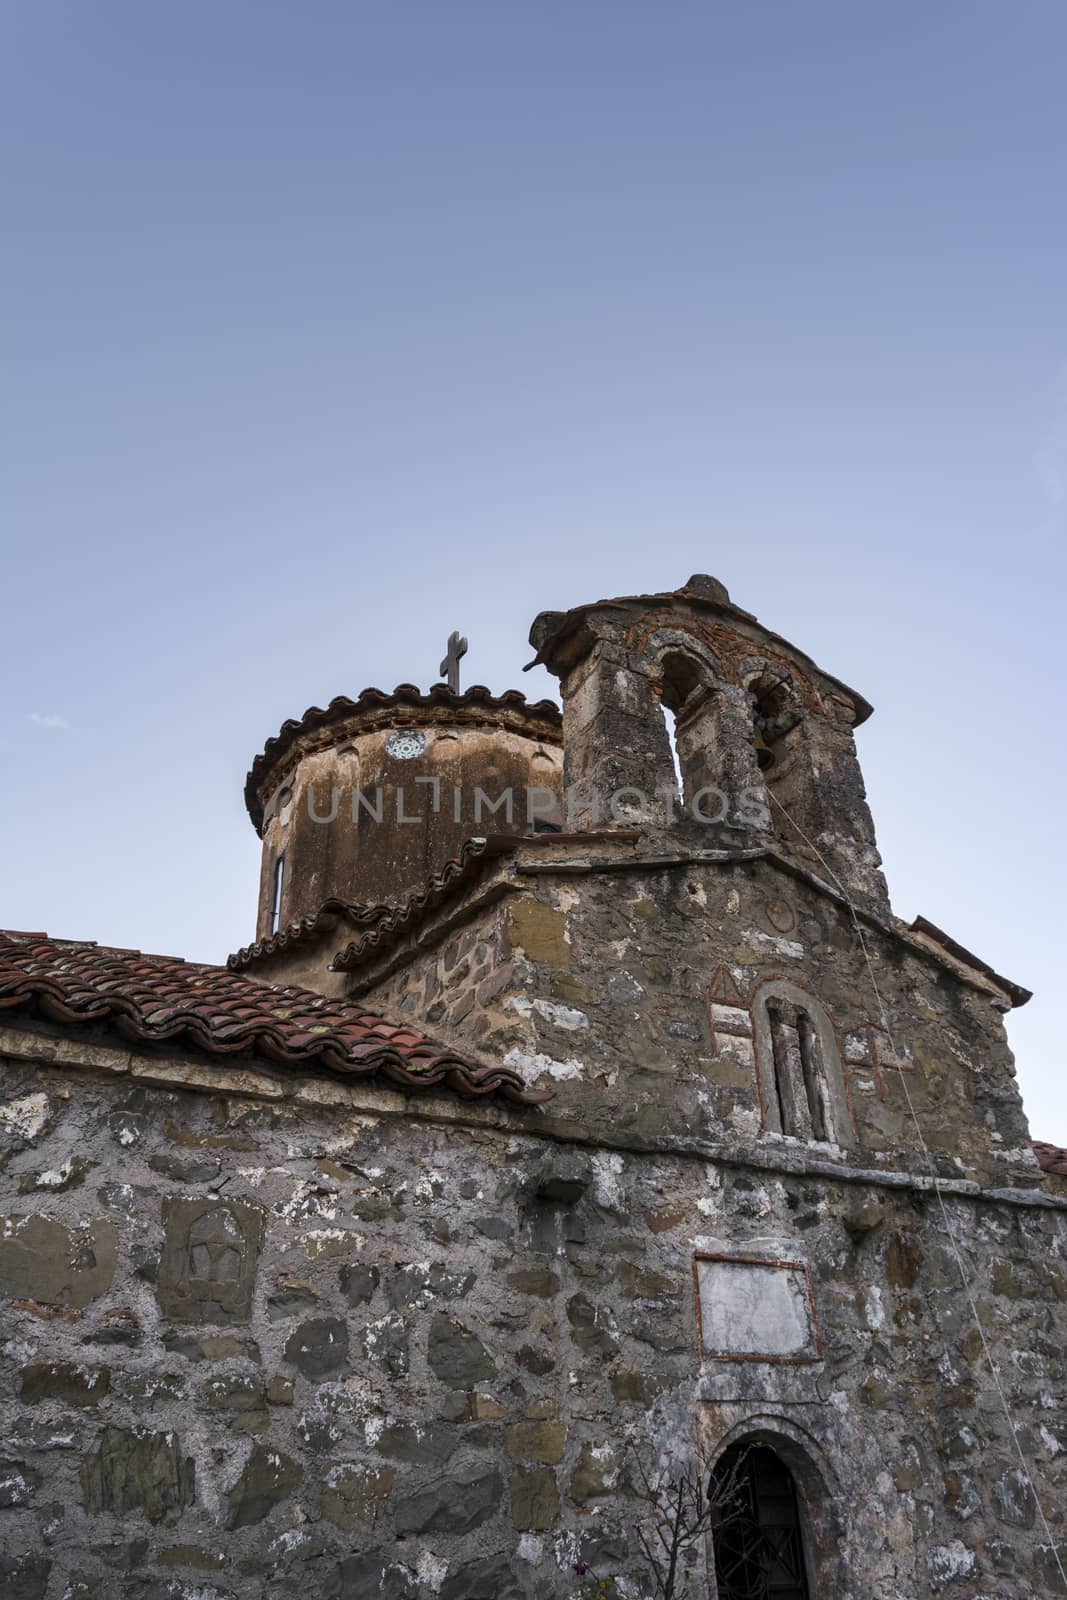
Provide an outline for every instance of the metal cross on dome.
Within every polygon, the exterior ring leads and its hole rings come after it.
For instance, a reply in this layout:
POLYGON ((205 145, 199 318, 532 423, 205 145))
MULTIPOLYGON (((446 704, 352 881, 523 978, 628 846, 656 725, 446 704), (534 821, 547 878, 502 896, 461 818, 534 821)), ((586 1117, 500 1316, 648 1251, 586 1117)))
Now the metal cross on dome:
POLYGON ((454 630, 449 636, 446 655, 442 661, 439 670, 442 677, 446 679, 449 687, 453 692, 458 694, 460 686, 459 665, 461 659, 468 651, 468 640, 454 630))

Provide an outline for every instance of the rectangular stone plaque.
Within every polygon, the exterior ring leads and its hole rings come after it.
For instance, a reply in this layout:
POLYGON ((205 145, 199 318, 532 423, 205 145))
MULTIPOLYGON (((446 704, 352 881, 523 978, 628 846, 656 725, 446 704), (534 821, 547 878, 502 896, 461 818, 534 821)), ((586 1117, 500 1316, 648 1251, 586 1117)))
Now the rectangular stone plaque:
POLYGON ((698 1254, 694 1262, 701 1349, 703 1359, 785 1362, 815 1362, 822 1354, 809 1270, 802 1262, 698 1254))

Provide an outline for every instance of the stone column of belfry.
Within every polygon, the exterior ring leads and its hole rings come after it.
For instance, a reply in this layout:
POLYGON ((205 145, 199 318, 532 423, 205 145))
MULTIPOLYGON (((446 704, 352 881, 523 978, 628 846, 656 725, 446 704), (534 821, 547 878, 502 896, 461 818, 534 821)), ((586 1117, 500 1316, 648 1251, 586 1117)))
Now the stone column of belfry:
POLYGON ((889 914, 889 899, 854 738, 851 708, 840 701, 829 701, 824 713, 803 711, 792 730, 784 736, 776 764, 765 774, 772 799, 772 820, 783 842, 802 855, 811 854, 813 868, 824 875, 827 866, 854 902, 876 913, 889 914), (816 858, 822 855, 825 867, 816 858))
POLYGON ((667 732, 653 681, 632 659, 611 625, 587 633, 561 674, 564 723, 564 786, 567 799, 567 827, 579 831, 650 820, 663 824, 671 813, 668 798, 673 785, 673 765, 667 732))
MULTIPOLYGON (((717 825, 738 825, 736 797, 742 790, 761 795, 762 785, 754 754, 743 691, 715 684, 709 677, 677 712, 677 752, 686 772, 685 795, 680 797, 664 710, 666 699, 662 673, 656 657, 631 649, 627 635, 639 607, 623 603, 593 609, 576 632, 553 650, 548 664, 560 678, 564 720, 564 778, 570 828, 581 831, 606 826, 638 825, 647 831, 677 830, 688 822, 699 828, 689 808, 700 790, 723 791, 702 796, 700 813, 717 825)), ((537 623, 530 638, 538 643, 537 623)))
POLYGON ((703 685, 676 714, 676 745, 685 781, 681 821, 703 828, 712 826, 726 830, 740 844, 749 845, 773 834, 773 823, 752 736, 751 714, 745 689, 738 685, 720 682, 703 685))
MULTIPOLYGON (((530 632, 539 657, 560 679, 564 722, 564 775, 570 827, 579 830, 632 823, 650 831, 689 829, 693 846, 749 845, 767 840, 773 833, 753 737, 752 712, 744 685, 726 679, 699 632, 703 607, 687 592, 604 602, 568 614, 544 613, 530 632), (676 717, 676 744, 685 793, 677 797, 678 782, 664 710, 676 717), (641 627, 651 600, 658 601, 651 633, 644 637, 641 627), (671 669, 684 663, 684 683, 671 669)), ((726 591, 715 584, 715 605, 726 591)))

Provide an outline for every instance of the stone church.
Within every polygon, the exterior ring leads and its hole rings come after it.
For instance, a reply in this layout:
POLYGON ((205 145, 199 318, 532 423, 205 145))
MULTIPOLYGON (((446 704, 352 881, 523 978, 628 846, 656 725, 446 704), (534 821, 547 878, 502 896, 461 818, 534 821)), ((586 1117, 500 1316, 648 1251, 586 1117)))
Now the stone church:
POLYGON ((439 685, 342 697, 286 723, 251 765, 245 796, 263 851, 256 938, 219 968, 32 931, 0 934, 0 1404, 0 1596, 8 1600, 557 1600, 716 1597, 720 1600, 1014 1600, 1067 1594, 1067 1152, 1031 1143, 1002 1019, 1029 994, 921 917, 908 925, 892 915, 853 737, 872 707, 700 574, 676 591, 601 601, 535 619, 534 658, 559 679, 563 707, 459 684, 456 637, 439 685))

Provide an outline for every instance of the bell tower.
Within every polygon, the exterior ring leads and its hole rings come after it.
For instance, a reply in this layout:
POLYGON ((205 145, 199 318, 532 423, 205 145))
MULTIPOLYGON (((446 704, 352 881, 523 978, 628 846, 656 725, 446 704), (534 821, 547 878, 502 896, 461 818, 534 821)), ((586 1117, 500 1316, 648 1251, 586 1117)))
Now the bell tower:
POLYGON ((564 780, 571 828, 639 826, 696 849, 772 849, 803 862, 813 872, 838 881, 858 904, 885 915, 889 903, 854 741, 854 729, 872 713, 868 702, 731 601, 725 586, 710 576, 696 575, 675 592, 594 602, 563 613, 541 613, 529 635, 537 656, 560 680, 564 711, 564 780))

